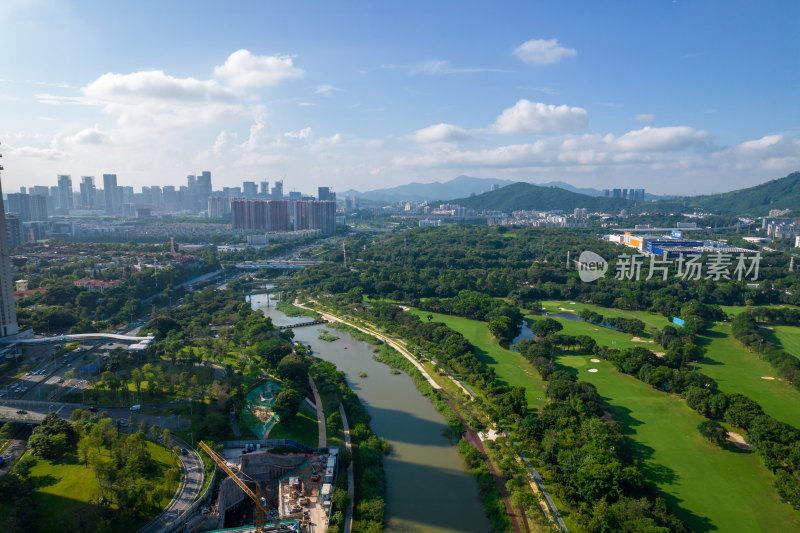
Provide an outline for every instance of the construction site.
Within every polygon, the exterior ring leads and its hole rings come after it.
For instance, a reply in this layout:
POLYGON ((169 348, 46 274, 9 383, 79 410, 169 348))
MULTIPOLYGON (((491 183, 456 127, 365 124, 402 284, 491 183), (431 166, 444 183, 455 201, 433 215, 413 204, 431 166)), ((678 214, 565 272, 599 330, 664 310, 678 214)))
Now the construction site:
POLYGON ((195 524, 193 531, 229 532, 270 531, 300 531, 312 533, 323 533, 327 527, 330 510, 330 497, 334 481, 338 456, 338 448, 323 449, 313 453, 270 453, 262 448, 260 443, 250 444, 237 448, 224 448, 220 457, 201 442, 201 446, 227 475, 219 484, 218 490, 203 513, 202 524, 195 524))

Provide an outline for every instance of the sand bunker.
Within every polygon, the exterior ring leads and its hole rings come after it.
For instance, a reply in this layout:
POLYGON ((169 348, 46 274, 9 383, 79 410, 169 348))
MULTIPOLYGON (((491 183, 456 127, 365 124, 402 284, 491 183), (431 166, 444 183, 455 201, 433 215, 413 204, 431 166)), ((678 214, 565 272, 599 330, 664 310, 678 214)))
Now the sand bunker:
POLYGON ((667 354, 664 352, 654 352, 657 357, 663 357, 667 354))
POLYGON ((575 310, 571 309, 568 309, 563 307, 559 307, 560 310, 566 312, 575 313, 575 310))
POLYGON ((568 302, 572 305, 577 305, 577 303, 575 302, 568 302))
POLYGON ((775 380, 775 378, 770 376, 762 376, 761 379, 770 380, 775 380))
POLYGON ((596 358, 592 358, 591 360, 590 358, 590 362, 596 363, 601 361, 600 360, 596 358))
POLYGON ((587 372, 594 373, 598 372, 598 369, 594 368, 591 368, 587 370, 589 371, 587 372))
POLYGON ((751 450, 751 446, 746 442, 742 435, 734 432, 728 432, 728 440, 736 446, 741 449, 747 450, 751 450))
POLYGON ((631 340, 632 342, 649 343, 654 343, 654 341, 652 340, 643 339, 637 336, 633 336, 631 340))

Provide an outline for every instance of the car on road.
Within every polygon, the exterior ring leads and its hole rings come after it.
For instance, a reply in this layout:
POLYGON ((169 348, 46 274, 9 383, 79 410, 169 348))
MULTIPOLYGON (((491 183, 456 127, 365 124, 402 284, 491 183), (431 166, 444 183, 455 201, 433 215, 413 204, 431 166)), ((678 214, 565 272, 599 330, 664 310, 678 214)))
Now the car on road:
POLYGON ((119 419, 119 425, 122 427, 127 427, 128 425, 128 420, 126 419, 119 419))
POLYGON ((22 415, 28 414, 27 411, 23 410, 17 410, 16 413, 22 415))
POLYGON ((181 455, 185 455, 184 456, 188 455, 188 451, 184 448, 182 448, 181 451, 181 455))

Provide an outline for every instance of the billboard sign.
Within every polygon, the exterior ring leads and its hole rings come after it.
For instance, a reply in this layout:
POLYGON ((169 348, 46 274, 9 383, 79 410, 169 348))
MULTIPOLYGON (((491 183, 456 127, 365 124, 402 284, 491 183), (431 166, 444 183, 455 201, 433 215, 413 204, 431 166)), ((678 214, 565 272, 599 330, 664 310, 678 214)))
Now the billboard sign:
POLYGON ((672 230, 671 233, 671 237, 675 239, 681 239, 682 237, 682 231, 678 230, 672 230))
POLYGON ((683 326, 685 325, 685 321, 684 320, 677 317, 673 317, 672 322, 677 325, 679 326, 683 326))

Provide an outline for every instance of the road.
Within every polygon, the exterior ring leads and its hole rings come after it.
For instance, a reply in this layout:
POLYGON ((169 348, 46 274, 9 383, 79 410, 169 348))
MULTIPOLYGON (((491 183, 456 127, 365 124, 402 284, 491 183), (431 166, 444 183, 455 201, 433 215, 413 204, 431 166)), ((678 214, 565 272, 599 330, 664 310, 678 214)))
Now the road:
POLYGON ((313 379, 309 375, 309 383, 313 393, 315 402, 315 406, 318 419, 318 448, 323 448, 327 446, 326 422, 321 399, 318 391, 313 379))
POLYGON ((5 460, 4 464, 0 468, 0 476, 1 476, 8 472, 16 459, 24 450, 31 433, 31 428, 28 426, 21 428, 12 439, 10 444, 1 454, 5 460))
POLYGON ((328 322, 339 322, 357 329, 362 332, 378 338, 390 346, 394 348, 415 366, 434 389, 438 390, 442 388, 428 373, 424 368, 405 347, 400 344, 393 338, 382 333, 376 329, 367 329, 347 321, 340 317, 317 311, 295 301, 293 305, 310 311, 319 312, 328 322))
POLYGON ((185 474, 183 482, 176 495, 160 516, 141 529, 136 533, 155 533, 163 531, 171 527, 183 513, 187 511, 200 494, 204 477, 204 470, 202 461, 199 454, 186 443, 177 438, 173 437, 174 444, 188 451, 188 455, 180 455, 185 474))
POLYGON ((353 465, 349 424, 342 404, 339 405, 339 410, 342 420, 346 449, 350 455, 351 459, 347 469, 348 483, 348 491, 349 503, 345 514, 344 533, 351 533, 354 495, 354 469, 353 465))

